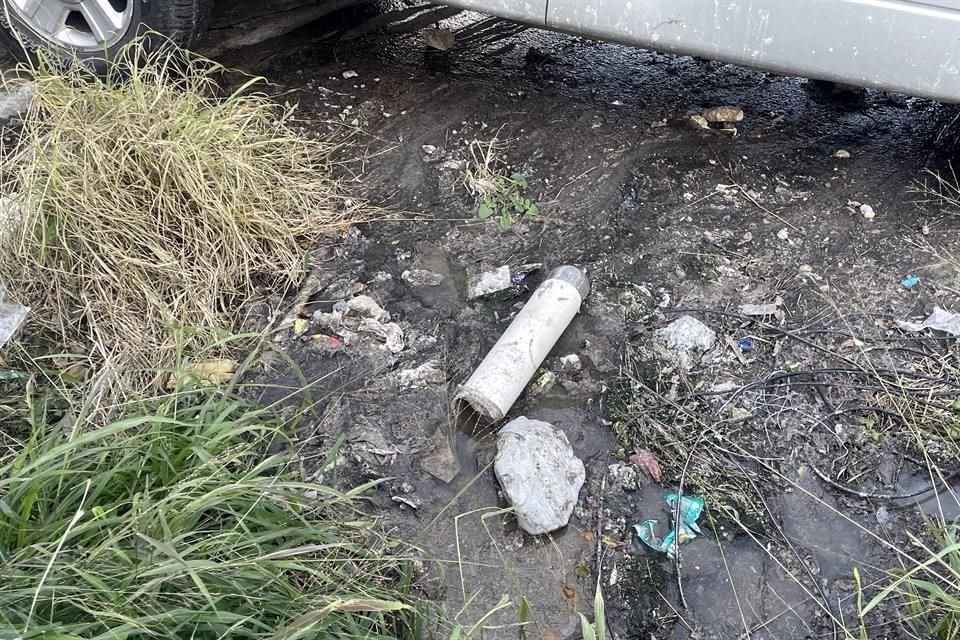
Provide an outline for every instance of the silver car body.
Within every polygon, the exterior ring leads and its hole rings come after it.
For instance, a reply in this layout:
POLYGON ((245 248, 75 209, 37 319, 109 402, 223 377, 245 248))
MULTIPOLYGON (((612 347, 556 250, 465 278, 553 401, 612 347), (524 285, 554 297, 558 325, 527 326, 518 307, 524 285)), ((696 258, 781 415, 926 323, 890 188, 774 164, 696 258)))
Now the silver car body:
POLYGON ((449 4, 557 30, 668 52, 700 56, 780 73, 890 90, 952 102, 960 102, 960 0, 491 0, 451 0, 449 4))

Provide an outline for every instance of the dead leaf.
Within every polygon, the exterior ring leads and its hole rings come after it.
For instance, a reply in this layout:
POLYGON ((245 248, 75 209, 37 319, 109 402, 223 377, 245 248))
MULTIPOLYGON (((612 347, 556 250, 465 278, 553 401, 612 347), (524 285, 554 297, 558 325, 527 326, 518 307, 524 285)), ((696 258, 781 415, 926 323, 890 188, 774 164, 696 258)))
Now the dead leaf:
POLYGON ((572 611, 576 610, 576 597, 577 599, 576 590, 572 586, 565 584, 561 586, 561 592, 565 603, 568 610, 572 611))
POLYGON ((628 458, 629 462, 633 464, 643 471, 658 484, 661 482, 661 468, 655 456, 649 450, 641 450, 632 454, 628 458))
POLYGON ((601 542, 605 545, 615 548, 621 546, 622 543, 606 535, 601 535, 601 542))
POLYGON ((293 322, 292 326, 294 334, 298 336, 302 336, 308 331, 309 327, 309 322, 305 319, 301 318, 296 318, 293 322))
POLYGON ((434 49, 442 51, 446 51, 452 48, 455 43, 455 37, 452 31, 448 29, 438 28, 430 28, 422 30, 421 34, 426 45, 434 49))
POLYGON ((172 373, 166 385, 170 389, 175 389, 180 384, 186 381, 190 381, 200 384, 222 384, 228 382, 233 378, 237 365, 236 361, 229 359, 218 359, 190 363, 184 371, 172 373))

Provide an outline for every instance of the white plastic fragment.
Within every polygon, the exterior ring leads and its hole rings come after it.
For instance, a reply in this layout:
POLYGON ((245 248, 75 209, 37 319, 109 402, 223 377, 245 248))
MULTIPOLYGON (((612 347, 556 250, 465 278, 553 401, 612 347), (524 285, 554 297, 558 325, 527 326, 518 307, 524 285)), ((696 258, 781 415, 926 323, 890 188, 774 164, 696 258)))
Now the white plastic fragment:
POLYGON ((949 312, 939 307, 934 307, 933 312, 923 322, 919 323, 907 321, 897 321, 898 326, 902 329, 909 332, 917 332, 927 329, 931 329, 944 332, 954 337, 960 337, 960 314, 949 312))

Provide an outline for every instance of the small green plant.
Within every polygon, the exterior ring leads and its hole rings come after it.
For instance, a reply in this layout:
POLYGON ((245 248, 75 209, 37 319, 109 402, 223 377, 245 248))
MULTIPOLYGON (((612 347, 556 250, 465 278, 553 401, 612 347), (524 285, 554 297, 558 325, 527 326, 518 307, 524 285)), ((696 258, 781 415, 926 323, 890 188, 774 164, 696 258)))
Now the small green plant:
POLYGON ((589 620, 581 613, 579 615, 581 622, 581 628, 583 640, 606 640, 605 604, 599 580, 598 579, 594 601, 594 622, 591 624, 589 620))
POLYGON ((492 181, 493 187, 492 192, 483 199, 478 208, 477 217, 482 220, 494 217, 502 230, 506 231, 512 228, 517 221, 523 218, 537 216, 539 212, 538 205, 525 195, 528 185, 527 181, 521 173, 512 173, 509 177, 497 176, 492 181))
POLYGON ((900 595, 906 605, 901 612, 901 622, 911 631, 913 637, 934 640, 955 640, 960 637, 960 524, 954 523, 945 526, 934 532, 939 549, 931 549, 913 534, 908 534, 915 546, 923 550, 923 557, 916 559, 914 565, 897 572, 895 579, 874 597, 861 611, 861 618, 886 599, 894 595, 900 595))

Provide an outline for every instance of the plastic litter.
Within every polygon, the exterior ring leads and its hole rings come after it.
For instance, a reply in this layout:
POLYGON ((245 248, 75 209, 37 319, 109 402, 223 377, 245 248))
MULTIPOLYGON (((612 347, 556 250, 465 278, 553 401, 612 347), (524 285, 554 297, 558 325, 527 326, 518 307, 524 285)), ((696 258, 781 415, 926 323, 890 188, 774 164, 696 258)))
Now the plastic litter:
POLYGON ((30 310, 29 308, 19 304, 4 302, 0 302, 0 348, 7 343, 14 335, 25 320, 30 310))
MULTIPOLYGON (((677 513, 677 506, 679 501, 679 525, 677 529, 673 529, 661 540, 656 533, 657 520, 650 519, 633 526, 638 538, 646 545, 656 551, 666 554, 668 558, 672 559, 676 558, 678 546, 691 540, 702 534, 697 522, 704 508, 704 499, 694 496, 680 496, 675 493, 668 493, 664 497, 673 514, 677 513)), ((671 517, 671 523, 675 518, 671 517)))
POLYGON ((928 328, 946 333, 954 337, 960 337, 960 314, 952 313, 944 310, 939 307, 934 307, 933 312, 923 322, 919 323, 907 321, 897 321, 897 325, 902 329, 909 332, 918 332, 928 328))
POLYGON ((901 281, 901 285, 905 288, 909 289, 914 287, 919 284, 921 278, 914 276, 908 276, 901 281))
POLYGON ((501 420, 519 396, 542 362, 579 310, 582 302, 589 292, 589 280, 580 269, 569 265, 559 267, 540 285, 472 375, 460 388, 454 399, 454 415, 459 415, 466 404, 486 420, 493 422, 501 420))

